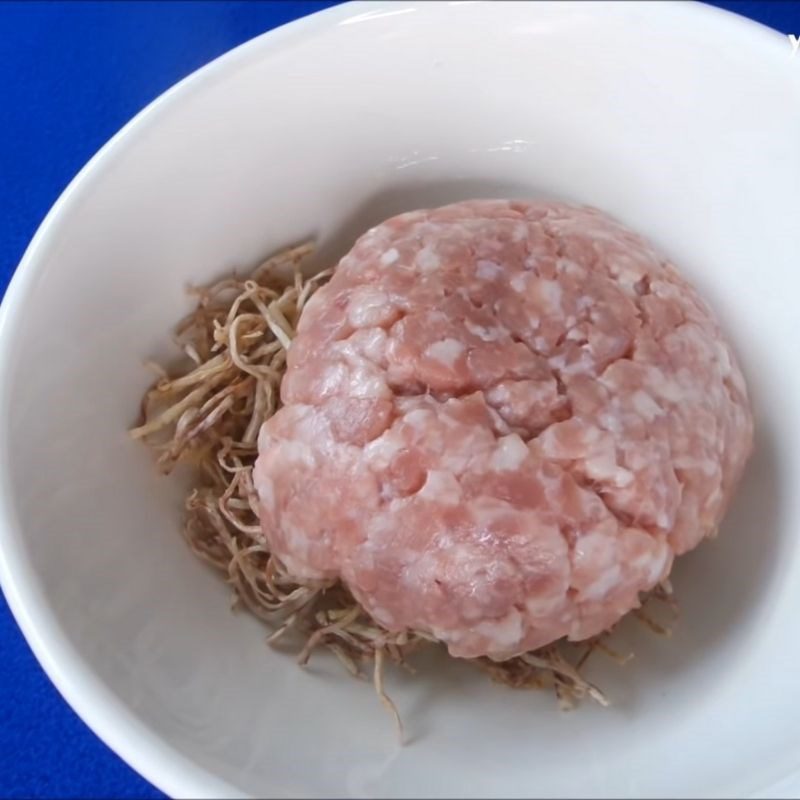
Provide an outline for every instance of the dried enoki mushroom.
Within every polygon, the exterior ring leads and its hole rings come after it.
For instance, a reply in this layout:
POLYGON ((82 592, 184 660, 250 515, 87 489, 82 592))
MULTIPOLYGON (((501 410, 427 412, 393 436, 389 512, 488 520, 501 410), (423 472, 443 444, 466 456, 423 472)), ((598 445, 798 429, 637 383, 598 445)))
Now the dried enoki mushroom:
MULTIPOLYGON (((185 358, 172 377, 158 366, 159 378, 143 397, 141 424, 129 433, 155 449, 159 468, 167 474, 180 462, 197 468, 196 487, 187 498, 184 534, 194 553, 225 575, 234 592, 234 604, 243 606, 273 628, 268 640, 272 644, 289 640, 299 643, 299 664, 306 664, 314 648, 322 645, 332 652, 352 675, 360 676, 363 663, 372 660, 375 689, 400 725, 397 711, 383 689, 383 667, 386 660, 408 667, 407 657, 420 646, 436 646, 436 640, 421 632, 390 633, 375 623, 341 583, 327 584, 296 580, 271 553, 261 537, 252 473, 260 427, 280 406, 280 383, 286 367, 286 355, 305 304, 316 289, 332 275, 330 269, 306 279, 300 265, 313 248, 308 243, 282 252, 266 261, 247 279, 230 278, 190 292, 197 297, 196 309, 177 325, 176 338, 185 358)), ((495 681, 517 688, 553 688, 565 708, 587 696, 606 706, 606 697, 579 672, 591 653, 599 649, 618 661, 625 662, 600 637, 580 645, 559 642, 499 663, 483 657, 472 661, 495 681)), ((651 595, 674 609, 669 587, 661 587, 651 595)), ((669 632, 642 611, 634 612, 650 627, 660 633, 669 632)))

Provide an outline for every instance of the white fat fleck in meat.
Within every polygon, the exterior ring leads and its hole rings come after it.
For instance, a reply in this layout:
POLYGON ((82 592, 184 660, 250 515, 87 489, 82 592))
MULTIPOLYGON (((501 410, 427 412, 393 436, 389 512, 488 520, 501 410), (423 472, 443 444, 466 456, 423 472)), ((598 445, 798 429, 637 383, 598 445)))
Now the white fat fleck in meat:
POLYGON ((459 357, 464 353, 465 349, 464 345, 458 340, 452 338, 448 338, 432 343, 425 351, 425 355, 429 357, 437 360, 450 367, 454 366, 459 357))
POLYGON ((440 259, 436 252, 431 247, 425 247, 417 254, 416 263, 419 269, 424 273, 432 272, 439 269, 441 265, 440 259))
POLYGON ((326 397, 336 393, 338 389, 348 382, 350 375, 346 365, 340 362, 335 362, 325 366, 322 372, 322 378, 318 384, 318 390, 321 397, 326 397))
POLYGON ((518 243, 522 241, 527 237, 528 233, 527 227, 524 223, 520 223, 515 225, 512 231, 512 242, 518 243))
MULTIPOLYGON (((533 340, 534 349, 538 352, 547 352, 550 346, 548 339, 542 336, 536 336, 533 340)), ((538 327, 538 320, 532 320, 532 327, 538 327)), ((552 361, 550 362, 554 364, 556 362, 552 361)))
POLYGON ((515 470, 519 468, 529 454, 528 448, 522 440, 517 434, 511 434, 500 438, 497 443, 497 447, 491 456, 489 463, 491 469, 500 471, 507 470, 515 470))
POLYGON ((465 320, 464 324, 465 329, 485 342, 497 341, 507 336, 509 331, 500 326, 489 327, 476 324, 469 320, 465 320))
POLYGON ((567 605, 567 600, 563 595, 557 594, 543 595, 535 594, 528 597, 525 602, 525 608, 528 614, 532 618, 539 618, 545 616, 551 615, 560 610, 567 605))
MULTIPOLYGON (((304 442, 299 441, 283 442, 281 448, 281 455, 287 462, 291 462, 294 466, 312 468, 316 466, 317 458, 314 449, 304 442)), ((272 496, 274 500, 274 487, 272 496)))
POLYGON ((647 421, 651 422, 658 417, 663 415, 663 409, 648 393, 640 389, 635 391, 631 396, 631 400, 634 410, 647 421))
POLYGON ((510 280, 510 284, 511 288, 518 293, 522 293, 526 290, 527 282, 524 274, 517 274, 510 280))
POLYGON ((447 505, 456 505, 460 502, 462 495, 460 485, 452 473, 442 470, 429 470, 425 482, 417 496, 421 498, 447 505))
POLYGON ((600 455, 590 457, 583 462, 583 470, 586 476, 593 480, 606 483, 613 487, 622 488, 629 486, 634 482, 635 478, 632 472, 619 466, 612 452, 605 452, 600 455))
POLYGON ((377 363, 384 360, 388 338, 386 333, 381 327, 360 330, 346 341, 345 347, 349 344, 351 348, 349 351, 345 350, 346 358, 363 358, 377 363))
POLYGON ((556 268, 558 272, 564 275, 571 275, 584 276, 586 269, 570 259, 560 258, 556 260, 556 268))
POLYGON ((380 257, 380 263, 385 266, 389 266, 393 264, 397 261, 399 257, 399 251, 395 248, 391 248, 384 252, 380 257))
POLYGON ((506 650, 514 651, 518 647, 520 642, 523 638, 524 632, 522 616, 518 610, 512 609, 502 619, 480 622, 475 627, 475 632, 493 642, 493 647, 499 652, 506 650))
POLYGON ((348 318, 353 327, 362 328, 379 325, 391 319, 394 313, 394 309, 387 294, 382 291, 371 289, 367 287, 362 287, 352 293, 348 307, 348 318))
POLYGON ((347 396, 354 398, 364 398, 385 397, 391 394, 384 379, 375 369, 364 366, 360 366, 351 369, 346 388, 347 396))
POLYGON ((619 412, 618 408, 606 411, 598 415, 598 422, 603 429, 615 436, 619 436, 624 433, 626 426, 619 412))
POLYGON ((410 426, 416 430, 422 432, 426 431, 433 416, 433 412, 429 409, 421 409, 412 410, 406 413, 403 419, 405 425, 410 426))
POLYGON ((403 450, 405 446, 403 440, 399 437, 385 434, 367 443, 364 448, 364 456, 367 461, 379 468, 387 468, 395 457, 403 450))
POLYGON ((539 281, 538 288, 542 297, 551 310, 555 312, 560 312, 562 303, 563 293, 562 289, 558 282, 553 280, 539 281))
POLYGON ((654 585, 665 577, 665 572, 672 558, 672 554, 665 540, 656 549, 655 555, 651 552, 646 555, 641 556, 637 561, 633 562, 633 566, 643 568, 647 570, 647 581, 654 585))
POLYGON ((598 575, 596 579, 583 590, 582 594, 582 598, 586 600, 601 600, 613 589, 617 586, 622 574, 622 570, 620 564, 614 564, 613 566, 598 575))
POLYGON ((670 404, 678 404, 686 398, 687 392, 685 388, 678 381, 668 378, 665 376, 663 382, 661 382, 654 388, 660 400, 666 401, 670 404))
POLYGON ((395 626, 395 619, 393 615, 389 610, 379 606, 375 606, 371 611, 373 618, 386 628, 391 629, 395 626))
POLYGON ((579 328, 572 328, 566 333, 565 340, 569 341, 582 343, 586 341, 586 335, 585 331, 579 328))
POLYGON ((258 434, 257 440, 257 444, 259 452, 265 452, 272 447, 275 442, 275 440, 266 426, 262 426, 258 434))
POLYGON ((455 656, 503 658, 567 637, 586 638, 611 627, 669 572, 673 560, 715 532, 752 447, 753 424, 743 375, 711 312, 678 272, 644 241, 598 211, 560 204, 478 200, 396 216, 361 238, 303 312, 281 390, 284 406, 261 427, 255 475, 264 540, 291 572, 301 578, 343 580, 372 618, 395 631, 418 630, 437 636, 455 656))
POLYGON ((477 261, 476 268, 476 275, 480 280, 489 281, 495 280, 498 277, 503 273, 503 269, 496 262, 484 259, 482 259, 477 261))
POLYGON ((271 509, 276 508, 275 491, 273 481, 268 477, 262 475, 256 486, 257 493, 260 501, 263 505, 271 509))
MULTIPOLYGON (((661 529, 668 529, 671 525, 671 515, 666 512, 661 511, 657 515, 655 521, 656 526, 661 529)), ((706 529, 706 525, 701 522, 701 527, 706 529)))

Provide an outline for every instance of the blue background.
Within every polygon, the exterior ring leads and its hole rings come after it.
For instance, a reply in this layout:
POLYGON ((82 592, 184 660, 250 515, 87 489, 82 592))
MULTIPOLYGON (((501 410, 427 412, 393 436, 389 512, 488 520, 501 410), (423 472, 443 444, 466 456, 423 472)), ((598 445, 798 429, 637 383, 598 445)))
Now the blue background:
MULTIPOLYGON (((25 248, 50 206, 84 163, 131 117, 175 82, 232 47, 270 29, 335 2, 0 2, 0 294, 4 289, 25 248)), ((0 599, 0 796, 5 797, 163 797, 100 742, 63 701, 36 662, 2 599, 0 599)), ((787 33, 800 34, 800 0, 777 2, 734 2, 713 2, 787 33)))

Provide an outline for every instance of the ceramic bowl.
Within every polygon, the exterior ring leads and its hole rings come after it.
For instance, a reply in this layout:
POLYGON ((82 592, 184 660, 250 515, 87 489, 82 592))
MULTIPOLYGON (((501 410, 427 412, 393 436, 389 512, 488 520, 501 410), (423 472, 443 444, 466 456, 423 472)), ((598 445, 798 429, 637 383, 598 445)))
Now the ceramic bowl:
POLYGON ((168 91, 111 140, 70 185, 41 226, 17 271, 0 311, 0 578, 21 627, 51 678, 89 726, 144 776, 172 796, 452 797, 780 795, 800 792, 800 703, 798 615, 800 601, 800 355, 797 344, 800 247, 800 64, 785 36, 732 15, 692 3, 403 3, 341 5, 266 34, 219 59, 168 91), (182 486, 157 475, 149 453, 126 435, 149 377, 141 362, 169 354, 171 326, 188 307, 185 286, 255 263, 275 249, 313 235, 320 242, 316 265, 331 265, 363 230, 395 212, 477 196, 554 197, 598 206, 649 237, 676 262, 716 309, 743 362, 757 413, 757 447, 743 485, 718 538, 680 561, 674 576, 683 615, 669 640, 631 625, 621 634, 637 657, 624 668, 598 657, 589 667, 614 704, 561 713, 548 693, 517 693, 491 684, 472 667, 435 658, 414 677, 390 673, 387 685, 406 723, 404 747, 368 683, 354 681, 323 656, 301 671, 289 655, 268 649, 259 623, 229 611, 228 589, 189 553, 179 534, 182 486))

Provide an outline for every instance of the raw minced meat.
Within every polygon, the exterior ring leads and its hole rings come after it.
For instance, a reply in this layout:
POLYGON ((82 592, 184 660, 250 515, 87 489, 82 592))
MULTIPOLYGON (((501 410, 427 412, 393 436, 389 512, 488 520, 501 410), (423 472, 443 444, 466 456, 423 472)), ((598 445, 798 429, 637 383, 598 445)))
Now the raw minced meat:
POLYGON ((457 656, 503 659, 566 637, 578 641, 602 632, 639 604, 639 596, 667 577, 674 559, 716 531, 752 447, 752 417, 741 371, 710 310, 673 267, 640 237, 597 210, 556 203, 485 200, 402 214, 368 231, 340 262, 330 283, 316 293, 302 315, 281 389, 283 407, 262 426, 255 474, 262 530, 271 549, 298 579, 342 580, 377 623, 392 631, 417 630, 436 636, 457 656))

